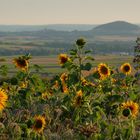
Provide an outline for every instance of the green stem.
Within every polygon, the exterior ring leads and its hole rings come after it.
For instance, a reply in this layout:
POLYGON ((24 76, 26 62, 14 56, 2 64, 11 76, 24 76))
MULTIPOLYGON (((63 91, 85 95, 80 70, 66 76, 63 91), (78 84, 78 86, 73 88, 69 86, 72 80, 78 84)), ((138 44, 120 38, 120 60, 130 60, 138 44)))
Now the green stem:
POLYGON ((132 118, 131 122, 131 126, 132 138, 134 137, 134 122, 132 118))
POLYGON ((81 69, 82 59, 81 54, 82 54, 81 50, 77 45, 77 53, 78 59, 79 63, 78 61, 79 65, 79 72, 78 76, 79 74, 79 80, 81 84, 81 80, 82 74, 81 69))

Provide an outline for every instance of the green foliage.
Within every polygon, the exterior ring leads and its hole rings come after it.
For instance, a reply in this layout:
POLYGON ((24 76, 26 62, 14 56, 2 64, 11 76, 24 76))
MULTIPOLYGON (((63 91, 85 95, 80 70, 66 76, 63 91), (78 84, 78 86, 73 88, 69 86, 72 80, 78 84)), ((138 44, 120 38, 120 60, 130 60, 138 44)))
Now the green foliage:
MULTIPOLYGON (((37 65, 31 68, 30 66, 25 70, 21 69, 14 75, 0 81, 1 87, 8 96, 7 106, 1 111, 0 118, 0 137, 5 136, 12 139, 76 139, 80 139, 87 140, 85 139, 104 140, 129 140, 140 139, 139 129, 140 131, 139 111, 138 107, 140 103, 140 96, 139 79, 134 72, 129 75, 126 75, 114 68, 109 67, 109 71, 115 71, 106 77, 101 78, 99 71, 93 72, 87 77, 83 74, 93 69, 94 59, 90 55, 90 51, 86 49, 86 41, 83 39, 78 39, 68 55, 69 60, 61 66, 65 69, 65 74, 57 75, 50 79, 43 77, 43 78, 37 73, 43 69, 37 65), (35 116, 39 115, 46 120, 41 132, 35 130, 35 116), (34 74, 30 71, 34 69, 34 74)), ((21 58, 29 61, 32 57, 28 54, 21 58)), ((1 66, 0 71, 8 72, 5 66, 1 66)), ((39 121, 38 126, 41 126, 39 121)))
POLYGON ((0 75, 5 76, 7 76, 8 71, 8 67, 5 65, 1 65, 0 68, 0 75))

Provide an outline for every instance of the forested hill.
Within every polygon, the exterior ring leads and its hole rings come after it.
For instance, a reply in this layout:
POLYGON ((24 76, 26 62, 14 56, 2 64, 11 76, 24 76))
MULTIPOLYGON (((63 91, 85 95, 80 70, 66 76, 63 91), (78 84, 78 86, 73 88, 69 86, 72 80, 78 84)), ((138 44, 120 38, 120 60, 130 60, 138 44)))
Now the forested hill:
POLYGON ((138 26, 137 25, 122 21, 118 21, 110 23, 100 25, 96 27, 91 30, 85 31, 80 31, 76 30, 72 31, 58 31, 45 28, 43 30, 41 27, 36 29, 41 29, 37 31, 30 31, 30 28, 29 31, 25 31, 19 32, 21 31, 15 32, 0 32, 0 35, 1 37, 6 36, 14 37, 19 36, 28 36, 38 38, 47 39, 49 42, 49 40, 65 41, 72 41, 76 38, 80 37, 84 37, 90 40, 94 40, 96 37, 97 36, 112 35, 131 37, 135 37, 140 35, 140 27, 138 26))
POLYGON ((126 35, 139 34, 140 32, 140 27, 137 25, 133 24, 123 21, 115 21, 117 22, 113 22, 101 25, 96 27, 92 30, 94 32, 92 33, 103 35, 103 34, 105 35, 109 34, 116 35, 123 35, 121 34, 126 35))

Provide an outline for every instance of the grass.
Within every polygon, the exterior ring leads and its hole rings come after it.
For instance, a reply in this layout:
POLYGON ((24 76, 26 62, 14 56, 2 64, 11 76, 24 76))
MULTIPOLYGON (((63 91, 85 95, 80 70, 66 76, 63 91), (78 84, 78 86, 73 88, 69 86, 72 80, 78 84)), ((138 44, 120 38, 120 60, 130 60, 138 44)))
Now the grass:
POLYGON ((106 36, 103 35, 101 36, 96 36, 95 40, 100 41, 133 41, 137 38, 136 37, 130 36, 126 36, 112 35, 114 36, 110 35, 104 35, 106 36))

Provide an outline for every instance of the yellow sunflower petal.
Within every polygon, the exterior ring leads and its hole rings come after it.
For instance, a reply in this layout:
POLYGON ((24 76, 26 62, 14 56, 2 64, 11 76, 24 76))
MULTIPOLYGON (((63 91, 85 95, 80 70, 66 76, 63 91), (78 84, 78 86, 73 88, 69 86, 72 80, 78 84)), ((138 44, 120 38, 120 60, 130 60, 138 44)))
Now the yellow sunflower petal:
POLYGON ((60 64, 62 65, 68 61, 69 59, 68 55, 66 54, 60 54, 59 56, 60 64))
POLYGON ((7 94, 6 93, 3 89, 0 88, 0 111, 2 111, 6 106, 6 102, 8 98, 7 94))
POLYGON ((105 64, 104 63, 100 63, 98 66, 98 71, 102 78, 104 78, 110 75, 110 71, 109 67, 105 64))
POLYGON ((122 109, 130 109, 132 117, 136 117, 138 113, 139 109, 139 105, 136 103, 132 101, 128 101, 124 103, 122 103, 122 109))
POLYGON ((38 133, 40 133, 44 130, 46 123, 45 118, 43 116, 39 115, 40 116, 35 116, 34 120, 35 118, 35 121, 33 126, 33 130, 38 133))
POLYGON ((132 69, 130 64, 129 63, 125 63, 123 64, 122 64, 120 68, 121 72, 122 72, 127 75, 129 75, 131 73, 132 69))
POLYGON ((15 58, 13 61, 13 62, 17 68, 22 69, 20 70, 26 71, 28 67, 28 63, 30 63, 25 59, 18 57, 20 58, 15 58))

